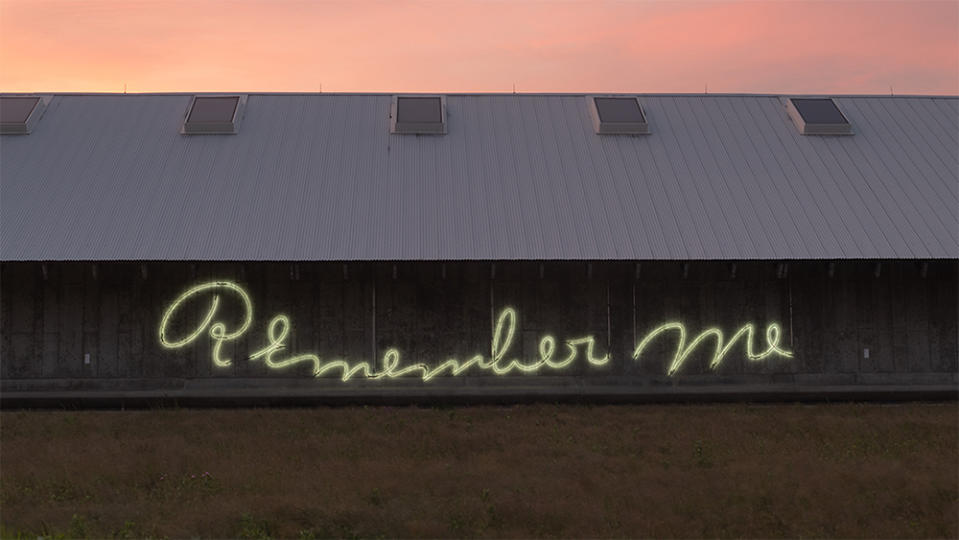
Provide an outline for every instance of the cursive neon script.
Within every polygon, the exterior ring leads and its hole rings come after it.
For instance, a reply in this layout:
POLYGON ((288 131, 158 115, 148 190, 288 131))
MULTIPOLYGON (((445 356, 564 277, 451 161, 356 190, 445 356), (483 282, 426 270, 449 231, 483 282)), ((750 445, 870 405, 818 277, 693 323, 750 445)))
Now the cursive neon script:
POLYGON ((760 353, 755 353, 753 349, 754 334, 755 328, 753 324, 743 325, 724 345, 724 336, 721 330, 717 328, 709 328, 703 331, 686 345, 686 329, 680 322, 668 322, 650 331, 636 347, 633 354, 634 360, 638 360, 642 352, 653 339, 666 332, 672 330, 678 331, 679 337, 676 350, 667 371, 668 376, 676 374, 690 354, 696 349, 698 345, 711 337, 715 338, 715 348, 709 367, 714 370, 720 366, 722 361, 740 338, 745 336, 746 342, 746 357, 752 361, 760 361, 774 354, 787 358, 793 358, 792 352, 782 349, 779 345, 781 334, 780 326, 776 323, 768 324, 765 335, 767 349, 760 353))
MULTIPOLYGON (((533 373, 546 369, 561 370, 573 364, 581 353, 590 366, 603 366, 610 362, 609 354, 597 356, 595 339, 591 336, 563 340, 562 352, 556 337, 545 334, 539 341, 537 358, 526 361, 508 356, 515 337, 518 316, 515 309, 506 306, 499 314, 494 325, 489 357, 479 353, 465 360, 451 358, 434 367, 421 363, 400 366, 401 352, 393 346, 382 353, 382 370, 376 370, 366 361, 351 363, 341 359, 322 360, 318 354, 309 353, 284 356, 291 327, 290 318, 284 314, 277 314, 268 323, 266 329, 267 344, 249 355, 248 361, 262 361, 270 369, 281 369, 304 363, 312 365, 314 376, 319 377, 331 371, 339 371, 344 382, 357 377, 369 379, 389 379, 407 376, 418 376, 425 382, 445 373, 454 377, 474 368, 503 376, 512 372, 533 373)), ((193 286, 180 295, 164 312, 159 325, 159 342, 167 349, 178 349, 192 344, 205 333, 212 342, 211 358, 214 366, 225 367, 232 365, 232 360, 221 355, 224 343, 237 340, 248 332, 253 322, 253 306, 249 294, 238 284, 228 281, 213 281, 193 286), (191 332, 180 338, 171 335, 171 323, 185 302, 201 295, 210 295, 210 302, 204 316, 191 332), (222 294, 233 294, 243 305, 242 319, 235 329, 230 330, 224 322, 216 320, 222 294)), ((633 356, 636 361, 654 338, 671 330, 679 331, 678 346, 667 371, 668 375, 674 375, 694 350, 708 338, 714 337, 717 345, 709 366, 715 370, 740 338, 745 336, 747 357, 751 360, 762 360, 772 354, 791 359, 792 353, 779 347, 781 331, 778 324, 770 324, 765 331, 767 349, 759 354, 753 351, 754 325, 747 324, 740 328, 727 343, 718 328, 710 328, 700 333, 687 346, 685 326, 678 322, 668 322, 649 332, 635 348, 633 356)))

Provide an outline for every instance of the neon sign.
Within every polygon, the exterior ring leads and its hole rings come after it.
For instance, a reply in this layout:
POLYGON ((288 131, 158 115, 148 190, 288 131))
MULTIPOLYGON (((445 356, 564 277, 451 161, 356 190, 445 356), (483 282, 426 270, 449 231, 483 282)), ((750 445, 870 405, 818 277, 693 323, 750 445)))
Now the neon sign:
MULTIPOLYGON (((345 382, 357 377, 369 379, 389 379, 416 375, 425 382, 444 374, 458 376, 473 368, 497 375, 505 375, 512 372, 535 373, 545 369, 561 370, 573 364, 582 355, 588 365, 601 366, 609 363, 610 355, 596 356, 596 338, 587 336, 563 340, 565 350, 560 350, 558 338, 548 334, 540 338, 537 358, 529 360, 508 357, 515 337, 518 315, 514 308, 506 307, 500 311, 494 326, 489 357, 479 353, 463 361, 451 358, 432 368, 423 362, 400 366, 401 352, 393 346, 382 354, 382 370, 378 371, 366 361, 351 363, 342 359, 323 360, 315 353, 292 354, 284 357, 292 323, 286 314, 277 314, 268 323, 266 329, 267 344, 249 355, 248 361, 262 361, 270 369, 281 369, 300 364, 312 364, 314 376, 319 377, 332 371, 339 371, 341 379, 345 382)), ((225 367, 232 365, 232 359, 222 357, 223 344, 240 338, 248 332, 253 323, 253 304, 248 294, 240 285, 227 281, 212 281, 189 288, 166 309, 160 321, 159 340, 162 346, 169 349, 178 349, 192 344, 205 333, 212 342, 211 358, 214 366, 225 367), (186 301, 203 294, 212 294, 208 309, 197 326, 185 336, 178 338, 171 335, 171 322, 186 301), (243 306, 242 319, 235 329, 230 330, 225 323, 216 319, 222 293, 235 295, 243 306)), ((664 333, 672 331, 678 332, 677 347, 667 370, 667 375, 674 375, 696 348, 712 337, 716 343, 709 367, 716 370, 740 338, 745 338, 746 355, 749 360, 758 361, 774 355, 792 359, 793 353, 780 347, 781 329, 778 324, 768 324, 765 333, 766 350, 754 353, 755 328, 754 324, 744 324, 726 343, 722 330, 708 327, 686 344, 687 331, 681 322, 667 322, 647 333, 634 350, 633 359, 639 361, 643 352, 651 342, 664 333)))

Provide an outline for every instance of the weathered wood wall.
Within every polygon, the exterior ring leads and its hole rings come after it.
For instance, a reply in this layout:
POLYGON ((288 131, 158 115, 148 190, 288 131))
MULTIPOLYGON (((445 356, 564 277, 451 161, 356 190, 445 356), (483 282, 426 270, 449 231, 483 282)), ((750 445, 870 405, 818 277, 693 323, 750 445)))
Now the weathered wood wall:
MULTIPOLYGON (((669 385, 678 384, 955 384, 957 368, 957 261, 939 261, 735 262, 601 262, 193 263, 171 262, 128 263, 98 262, 4 263, 0 269, 0 323, 3 390, 13 391, 181 388, 185 381, 219 380, 221 389, 235 380, 302 379, 321 384, 342 384, 333 373, 327 380, 313 381, 308 365, 277 371, 243 357, 266 344, 266 322, 276 313, 286 313, 294 323, 288 350, 356 361, 379 362, 386 348, 398 347, 405 363, 417 361, 436 363, 452 356, 464 359, 478 353, 489 353, 494 314, 507 305, 519 312, 519 327, 511 356, 536 357, 539 339, 547 333, 563 338, 592 335, 612 359, 609 366, 598 368, 579 362, 566 371, 495 378, 476 370, 467 377, 446 378, 442 384, 509 385, 521 376, 523 384, 669 385), (244 337, 223 349, 234 365, 224 369, 212 366, 209 340, 199 339, 196 346, 167 351, 158 343, 158 327, 164 309, 190 285, 217 279, 233 280, 249 291, 254 303, 254 324, 244 337), (746 323, 783 325, 783 345, 795 352, 795 358, 748 362, 739 344, 716 372, 707 367, 711 343, 694 354, 676 377, 668 377, 665 370, 676 346, 675 335, 661 336, 636 363, 632 358, 633 348, 646 332, 669 319, 683 322, 694 335, 712 325, 730 334, 746 323)), ((196 324, 208 304, 196 301, 182 324, 196 324)), ((403 380, 383 384, 407 386, 423 382, 403 380)))

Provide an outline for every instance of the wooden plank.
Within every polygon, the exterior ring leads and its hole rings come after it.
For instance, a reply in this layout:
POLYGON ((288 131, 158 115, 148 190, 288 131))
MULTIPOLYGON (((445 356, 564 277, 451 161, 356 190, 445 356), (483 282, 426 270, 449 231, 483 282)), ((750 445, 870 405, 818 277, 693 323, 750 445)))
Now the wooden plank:
MULTIPOLYGON (((482 354, 484 358, 492 358, 494 325, 509 307, 516 311, 516 333, 511 345, 506 348, 504 358, 508 360, 516 358, 527 361, 538 352, 537 336, 540 332, 536 326, 545 324, 536 307, 539 291, 527 289, 531 279, 522 274, 533 274, 538 280, 539 272, 539 263, 526 263, 526 269, 523 264, 496 262, 496 276, 488 281, 491 294, 484 298, 477 297, 476 303, 484 308, 481 312, 475 313, 477 323, 482 325, 482 333, 477 331, 471 332, 478 345, 475 354, 482 354)), ((490 372, 483 370, 475 369, 468 373, 474 376, 491 377, 490 372)), ((490 267, 488 263, 486 275, 490 275, 490 267)), ((502 350, 502 340, 498 350, 502 350)), ((513 372, 514 377, 519 375, 513 372)))
POLYGON ((42 358, 41 375, 46 378, 55 377, 57 370, 59 355, 59 343, 60 335, 58 331, 55 332, 43 332, 42 358))
MULTIPOLYGON (((146 339, 148 335, 148 315, 151 311, 152 305, 149 287, 151 277, 155 279, 153 265, 148 263, 143 263, 142 267, 138 267, 132 282, 128 302, 130 331, 129 329, 130 347, 129 355, 123 363, 126 367, 126 377, 145 377, 144 359, 146 355, 146 339), (142 270, 146 269, 145 278, 142 270)), ((159 346, 155 341, 151 341, 151 348, 159 346)))
POLYGON ((489 277, 488 265, 474 262, 457 263, 458 286, 462 289, 463 299, 460 305, 456 307, 463 325, 466 329, 463 336, 464 342, 464 354, 470 356, 478 354, 489 355, 492 337, 492 319, 493 307, 490 302, 491 283, 489 277))
POLYGON ((186 283, 178 283, 172 286, 167 282, 174 276, 168 276, 168 268, 165 263, 157 262, 149 265, 148 276, 143 285, 142 294, 138 299, 141 316, 140 332, 134 334, 134 345, 138 342, 142 346, 141 359, 141 376, 145 378, 159 378, 166 375, 165 365, 177 355, 181 353, 177 350, 170 350, 163 348, 159 342, 158 328, 164 312, 186 283))
MULTIPOLYGON (((678 293, 681 310, 680 320, 687 328, 689 341, 713 324, 705 322, 704 311, 705 297, 704 284, 700 278, 700 266, 696 263, 690 263, 688 278, 679 277, 679 284, 678 293)), ((709 343, 704 343, 696 348, 686 361, 677 375, 711 375, 715 373, 708 367, 715 347, 715 341, 710 338, 709 343)))
MULTIPOLYGON (((290 290, 292 306, 290 315, 295 324, 291 342, 291 350, 297 354, 320 354, 318 331, 313 316, 315 299, 314 284, 315 277, 307 264, 297 263, 294 269, 295 275, 290 284, 290 290)), ((312 377, 312 365, 306 365, 298 369, 298 373, 305 377, 312 377)))
MULTIPOLYGON (((790 298, 789 290, 791 277, 788 275, 791 270, 788 265, 783 267, 783 275, 777 276, 779 269, 777 264, 768 268, 768 278, 761 285, 764 292, 765 306, 763 317, 754 322, 756 329, 755 350, 765 350, 766 346, 765 332, 768 326, 774 323, 779 325, 781 329, 781 343, 785 343, 785 348, 790 348, 789 342, 790 336, 790 298)), ((775 355, 771 355, 759 361, 763 368, 763 373, 770 374, 797 373, 799 368, 794 360, 786 359, 775 355)))
POLYGON ((33 335, 29 332, 13 332, 11 338, 11 348, 12 354, 10 359, 6 363, 8 364, 8 377, 16 379, 19 378, 34 378, 31 368, 31 359, 34 353, 33 340, 33 335))
MULTIPOLYGON (((319 333, 319 356, 323 363, 334 360, 343 360, 353 364, 357 362, 370 361, 373 347, 372 318, 372 265, 350 263, 344 276, 341 264, 330 264, 320 269, 320 279, 316 284, 317 290, 314 306, 315 315, 312 332, 319 333)), ((342 373, 341 369, 324 373, 323 378, 339 378, 342 373)), ((381 302, 379 291, 377 301, 381 302)))
MULTIPOLYGON (((777 292, 776 296, 778 306, 776 319, 768 319, 757 325, 756 334, 757 350, 765 350, 767 343, 765 337, 766 329, 769 324, 776 323, 780 325, 781 330, 780 347, 791 351, 795 345, 795 340, 792 333, 795 327, 795 308, 791 291, 792 283, 792 277, 788 275, 777 281, 777 292)), ((765 361, 774 373, 786 373, 793 374, 801 372, 803 366, 797 358, 790 359, 772 355, 765 361)))
MULTIPOLYGON (((712 301, 708 317, 711 325, 715 325, 721 328, 725 334, 730 335, 743 325, 754 321, 748 320, 746 309, 746 291, 747 285, 740 276, 739 278, 714 282, 710 297, 712 301)), ((717 372, 726 375, 742 375, 746 370, 746 366, 749 362, 744 345, 739 345, 723 360, 717 372)))
MULTIPOLYGON (((215 366, 212 359, 211 351, 202 353, 197 358, 197 364, 198 373, 207 373, 215 377, 227 378, 237 376, 239 372, 239 367, 250 362, 249 357, 254 348, 259 348, 265 345, 265 314, 261 313, 259 304, 254 303, 251 325, 247 333, 223 346, 223 357, 231 359, 230 366, 215 366)), ((250 263, 217 264, 216 277, 232 281, 245 289, 248 285, 248 274, 247 269, 250 263)), ((231 304, 236 314, 230 319, 234 325, 242 325, 243 307, 235 298, 231 304)))
MULTIPOLYGON (((146 310, 148 317, 144 325, 144 372, 147 377, 163 377, 173 379, 178 379, 191 376, 193 367, 193 356, 198 351, 205 351, 208 355, 211 345, 208 339, 199 339, 192 345, 174 349, 163 348, 159 342, 159 325, 165 311, 182 293, 195 283, 189 263, 162 262, 153 264, 148 281, 150 296, 146 310)), ((195 306, 185 304, 176 315, 176 319, 171 325, 175 336, 193 330, 196 324, 195 306)), ((209 298, 203 298, 202 302, 209 302, 209 298)))
MULTIPOLYGON (((341 274, 334 271, 323 273, 316 284, 316 298, 314 304, 314 332, 317 336, 319 356, 322 362, 345 359, 346 353, 346 327, 343 315, 344 291, 344 279, 341 274)), ((381 296, 378 291, 378 305, 381 296)), ((335 375, 324 375, 327 377, 335 375)))
MULTIPOLYGON (((309 320, 298 320, 295 316, 295 310, 297 299, 293 294, 294 269, 292 263, 269 263, 266 267, 265 297, 261 302, 260 310, 264 331, 266 324, 276 316, 285 316, 289 322, 289 331, 286 343, 286 349, 277 354, 273 359, 278 361, 291 357, 299 353, 296 344, 301 334, 309 336, 312 332, 312 325, 309 320)), ((274 377, 312 378, 313 374, 313 364, 309 362, 305 362, 283 368, 267 369, 267 375, 274 377)))
POLYGON ((858 341, 859 373, 874 373, 879 371, 878 360, 877 356, 882 353, 878 339, 878 333, 875 325, 879 323, 875 319, 879 304, 874 295, 875 290, 870 281, 873 277, 863 272, 855 282, 856 300, 856 313, 857 317, 856 326, 858 330, 858 341))
MULTIPOLYGON (((231 374, 232 368, 216 368, 211 359, 210 341, 206 331, 194 345, 184 349, 185 360, 189 367, 189 372, 195 377, 209 377, 225 372, 231 374)), ((232 279, 222 271, 224 263, 214 262, 191 263, 192 274, 183 285, 184 287, 226 279, 232 279)), ((220 293, 220 306, 217 311, 216 322, 222 322, 227 325, 227 330, 231 330, 231 324, 234 319, 229 312, 236 309, 236 304, 233 298, 227 293, 220 293)), ((210 307, 209 295, 190 304, 190 312, 191 327, 204 319, 210 307)), ((235 342, 227 342, 222 346, 221 355, 226 358, 235 359, 235 342)))
POLYGON ((42 371, 42 352, 39 348, 35 338, 42 327, 42 300, 37 293, 36 286, 39 276, 33 274, 40 271, 38 265, 24 264, 13 268, 10 277, 16 282, 8 297, 10 306, 10 331, 12 335, 10 352, 4 360, 8 376, 19 378, 30 378, 39 377, 42 371))
POLYGON ((27 281, 31 289, 33 299, 34 309, 32 336, 33 354, 31 360, 30 372, 32 377, 43 377, 44 353, 45 340, 44 331, 44 301, 42 293, 44 281, 42 265, 34 263, 29 265, 31 268, 27 281))
POLYGON ((927 372, 932 371, 929 308, 929 294, 930 280, 922 279, 918 274, 911 279, 904 279, 902 285, 907 292, 906 317, 908 328, 908 371, 915 372, 927 372))
POLYGON ((651 275, 654 264, 648 263, 643 268, 647 275, 635 281, 635 299, 633 303, 633 309, 635 313, 635 337, 630 356, 631 365, 629 373, 658 379, 666 376, 668 367, 675 348, 676 333, 662 334, 646 345, 638 358, 633 358, 636 347, 654 329, 668 320, 676 320, 680 318, 680 307, 671 302, 667 304, 666 299, 673 297, 668 282, 664 282, 651 275))
POLYGON ((908 263, 905 264, 891 264, 889 269, 891 282, 890 291, 890 314, 889 329, 891 333, 892 356, 893 370, 898 373, 910 372, 909 328, 907 280, 911 280, 908 263))
POLYGON ((372 348, 372 328, 370 323, 372 315, 372 266, 368 264, 351 264, 351 270, 350 279, 345 281, 342 294, 343 304, 341 315, 347 335, 344 344, 344 352, 346 357, 352 363, 371 360, 370 355, 372 348))
MULTIPOLYGON (((757 263, 741 267, 743 286, 742 294, 745 299, 745 303, 743 311, 744 320, 734 323, 735 327, 748 323, 752 323, 758 326, 765 326, 771 317, 777 317, 776 312, 771 312, 765 289, 766 284, 769 279, 774 278, 773 270, 769 267, 769 263, 757 263)), ((745 358, 743 373, 752 375, 768 373, 767 360, 753 361, 745 358)), ((740 348, 736 354, 746 355, 740 348)))
POLYGON ((833 373, 857 373, 861 370, 859 363, 861 354, 859 343, 857 313, 857 299, 854 280, 840 279, 834 282, 835 288, 833 299, 832 309, 835 314, 833 324, 836 331, 836 345, 833 373))
MULTIPOLYGON (((595 354, 600 357, 608 353, 610 346, 608 340, 611 332, 607 315, 608 293, 609 284, 603 263, 588 263, 575 266, 566 284, 569 288, 572 301, 570 308, 578 315, 566 321, 569 333, 567 337, 578 337, 589 336, 595 340, 595 354)), ((611 375, 611 366, 602 367, 592 366, 582 359, 579 364, 584 375, 602 377, 611 375)))
POLYGON ((942 275, 937 278, 930 289, 932 296, 930 303, 931 362, 933 371, 944 373, 955 373, 957 369, 957 357, 959 353, 957 349, 957 311, 956 300, 958 296, 955 266, 953 262, 951 268, 942 267, 942 275))
POLYGON ((873 355, 876 361, 878 372, 891 373, 896 371, 893 337, 894 315, 892 308, 892 295, 893 279, 891 264, 883 264, 880 276, 870 280, 875 311, 874 316, 876 334, 875 341, 877 352, 873 355))
MULTIPOLYGON (((402 365, 418 361, 414 356, 416 352, 411 350, 406 324, 409 315, 407 301, 409 285, 393 277, 393 263, 371 264, 371 283, 370 287, 371 305, 371 321, 374 314, 372 298, 375 290, 375 346, 370 348, 376 350, 377 354, 375 358, 377 370, 383 370, 382 356, 386 350, 393 348, 399 351, 402 365)), ((373 323, 371 323, 371 336, 373 323)))
POLYGON ((117 377, 127 378, 132 377, 130 361, 133 357, 132 350, 132 333, 128 331, 117 333, 117 348, 118 368, 117 377))
POLYGON ((827 323, 823 311, 828 304, 824 290, 828 277, 821 276, 812 281, 800 291, 793 291, 793 299, 794 305, 802 305, 801 309, 794 311, 794 313, 804 313, 803 324, 795 326, 793 330, 793 343, 803 351, 802 356, 797 359, 804 367, 804 372, 819 374, 826 372, 827 341, 832 338, 826 330, 827 323))
MULTIPOLYGON (((488 359, 492 357, 493 335, 496 322, 508 307, 514 309, 517 315, 515 339, 507 349, 505 358, 529 358, 537 353, 539 347, 535 337, 539 326, 544 324, 536 307, 538 299, 535 291, 529 291, 523 275, 524 270, 521 265, 498 262, 496 266, 496 277, 490 280, 492 302, 488 299, 484 302, 480 300, 486 309, 481 318, 488 322, 483 326, 489 330, 480 352, 488 359)), ((476 375, 489 376, 487 371, 473 370, 476 375)), ((528 263, 536 265, 536 270, 526 270, 538 274, 538 263, 528 263)))
POLYGON ((609 348, 610 360, 610 374, 619 375, 626 375, 633 364, 632 356, 634 344, 633 339, 634 332, 633 323, 632 288, 635 272, 634 265, 627 263, 608 263, 610 267, 607 276, 607 281, 609 288, 610 316, 610 330, 611 344, 609 348))
MULTIPOLYGON (((378 317, 377 330, 379 342, 376 348, 384 350, 390 347, 396 348, 401 353, 401 363, 406 364, 422 362, 427 363, 430 361, 422 355, 427 351, 419 351, 415 345, 417 337, 413 335, 417 313, 415 303, 415 285, 400 276, 393 278, 392 263, 381 265, 376 274, 377 284, 377 309, 386 308, 382 318, 378 317)), ((348 330, 357 330, 357 326, 349 325, 348 330)))
POLYGON ((120 265, 118 282, 115 290, 117 297, 117 326, 118 330, 117 343, 117 377, 132 377, 136 375, 135 359, 132 348, 132 333, 134 329, 132 297, 138 282, 142 281, 139 265, 132 263, 125 263, 120 265))
MULTIPOLYGON (((29 266, 24 265, 11 268, 10 280, 16 284, 8 293, 6 299, 10 304, 11 308, 10 319, 10 332, 32 333, 34 329, 34 319, 35 313, 34 292, 30 286, 29 266)), ((16 358, 18 362, 26 360, 23 358, 16 358)))
POLYGON ((118 377, 120 369, 118 363, 119 333, 119 301, 116 284, 109 284, 101 288, 99 298, 99 313, 97 331, 97 337, 99 353, 96 371, 97 377, 118 377))
POLYGON ((10 298, 15 281, 14 265, 10 263, 0 264, 0 373, 4 377, 10 376, 10 363, 5 360, 12 355, 12 313, 11 302, 7 300, 10 298))
MULTIPOLYGON (((269 263, 245 263, 240 273, 244 276, 239 282, 251 297, 253 309, 253 323, 249 331, 237 340, 235 352, 229 357, 232 361, 232 367, 211 367, 216 372, 234 373, 238 377, 266 377, 272 374, 265 364, 263 359, 248 360, 249 355, 263 348, 268 344, 267 333, 267 324, 276 313, 270 311, 270 302, 267 298, 267 286, 266 282, 269 263)), ((212 349, 204 348, 204 355, 212 361, 211 353, 212 349)), ((227 311, 239 309, 239 307, 227 308, 227 311)), ((235 300, 230 304, 236 306, 235 300)))
MULTIPOLYGON (((521 283, 523 295, 522 308, 518 309, 519 325, 523 332, 522 361, 532 362, 538 357, 539 342, 545 334, 552 335, 560 345, 566 340, 588 334, 589 326, 587 307, 589 301, 586 278, 585 263, 553 261, 543 263, 543 278, 540 277, 540 263, 531 262, 523 264, 521 283)), ((577 361, 562 370, 551 371, 549 375, 568 376, 582 376, 588 372, 583 358, 578 356, 577 361)), ((565 352, 564 347, 560 346, 557 351, 565 352)))
POLYGON ((83 299, 82 322, 83 336, 82 351, 82 376, 87 377, 96 377, 101 363, 98 332, 100 305, 100 275, 102 271, 102 267, 89 263, 80 263, 81 268, 84 294, 83 299), (98 275, 94 276, 94 266, 98 275))
POLYGON ((81 265, 84 295, 83 304, 83 332, 95 332, 99 326, 100 292, 101 281, 100 277, 103 271, 102 267, 94 264, 87 263, 81 265), (93 277, 93 268, 97 266, 97 277, 93 277))
POLYGON ((411 316, 412 320, 400 325, 408 335, 402 338, 401 352, 405 353, 407 362, 422 362, 434 367, 451 358, 461 360, 471 355, 469 343, 463 338, 467 335, 469 321, 464 316, 464 312, 450 299, 463 297, 459 285, 460 279, 457 274, 448 272, 446 279, 442 278, 436 268, 428 262, 403 265, 405 272, 401 272, 396 281, 388 274, 380 273, 378 282, 393 289, 392 300, 401 303, 412 302, 411 306, 394 305, 393 315, 402 317, 411 316), (401 296, 400 291, 406 291, 401 296))
POLYGON ((55 371, 56 377, 77 377, 84 373, 83 322, 84 308, 83 304, 84 300, 83 264, 74 263, 65 263, 62 269, 62 276, 58 325, 60 338, 58 364, 55 371))

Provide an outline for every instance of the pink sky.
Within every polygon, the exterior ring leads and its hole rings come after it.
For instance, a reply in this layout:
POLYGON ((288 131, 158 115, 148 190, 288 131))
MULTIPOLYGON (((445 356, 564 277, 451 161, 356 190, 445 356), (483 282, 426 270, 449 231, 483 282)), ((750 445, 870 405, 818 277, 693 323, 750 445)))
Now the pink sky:
POLYGON ((0 92, 60 91, 134 92, 199 91, 320 91, 429 92, 510 92, 515 84, 517 92, 703 92, 707 84, 710 92, 784 93, 889 93, 891 85, 896 94, 959 94, 959 0, 863 2, 755 1, 751 2, 529 1, 318 1, 0 0, 0 92))

